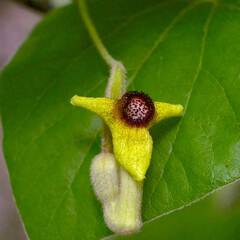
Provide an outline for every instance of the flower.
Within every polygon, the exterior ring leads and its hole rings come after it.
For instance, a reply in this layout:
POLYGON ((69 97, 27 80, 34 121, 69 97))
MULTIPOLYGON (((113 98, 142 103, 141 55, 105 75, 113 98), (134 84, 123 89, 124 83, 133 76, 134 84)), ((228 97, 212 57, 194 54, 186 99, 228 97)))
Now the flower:
POLYGON ((117 100, 103 97, 103 98, 82 97, 76 95, 72 97, 71 104, 75 106, 79 106, 87 109, 99 115, 103 119, 110 130, 112 135, 113 151, 116 159, 121 166, 137 181, 143 181, 147 170, 149 166, 152 152, 152 145, 153 147, 152 139, 149 133, 149 128, 160 121, 167 118, 181 116, 183 112, 183 105, 178 105, 160 102, 153 102, 150 97, 142 92, 131 91, 124 94, 121 98, 117 100))

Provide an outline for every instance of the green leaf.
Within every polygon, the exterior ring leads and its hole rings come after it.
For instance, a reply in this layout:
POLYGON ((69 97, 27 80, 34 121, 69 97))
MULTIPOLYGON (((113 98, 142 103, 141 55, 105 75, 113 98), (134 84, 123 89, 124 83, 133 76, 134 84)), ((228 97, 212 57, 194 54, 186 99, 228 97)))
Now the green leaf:
MULTIPOLYGON (((240 75, 240 5, 233 1, 200 1, 196 2, 180 1, 137 0, 99 1, 90 1, 90 12, 104 42, 114 57, 123 61, 128 71, 129 89, 141 90, 151 95, 154 100, 184 104, 185 114, 182 119, 169 120, 151 129, 154 142, 154 147, 151 165, 144 184, 143 219, 145 221, 164 215, 190 204, 222 186, 234 181, 240 177, 240 133, 239 125, 240 113, 239 109, 240 75)), ((103 96, 108 76, 108 69, 97 52, 89 38, 81 21, 76 6, 72 5, 52 13, 36 28, 11 62, 1 74, 0 87, 1 114, 4 132, 4 152, 16 201, 30 239, 34 240, 97 239, 111 234, 104 224, 101 208, 93 193, 89 178, 89 167, 92 157, 99 152, 101 123, 95 115, 82 109, 73 108, 68 101, 74 94, 90 96, 103 96)))

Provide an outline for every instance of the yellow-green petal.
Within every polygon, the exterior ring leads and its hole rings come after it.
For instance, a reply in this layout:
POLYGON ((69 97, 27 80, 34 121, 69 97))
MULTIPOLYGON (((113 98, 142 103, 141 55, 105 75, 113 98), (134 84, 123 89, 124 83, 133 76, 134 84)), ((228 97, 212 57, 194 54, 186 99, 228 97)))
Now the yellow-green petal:
POLYGON ((83 97, 75 95, 71 99, 71 103, 72 105, 82 107, 94 112, 104 119, 107 122, 105 123, 109 123, 113 121, 113 110, 115 105, 115 101, 109 98, 99 98, 87 97, 83 97))
POLYGON ((115 157, 122 167, 124 167, 133 177, 137 181, 142 181, 145 177, 146 172, 149 166, 152 152, 152 144, 153 146, 151 135, 150 137, 149 131, 145 128, 130 127, 123 123, 118 120, 111 128, 113 145, 113 149, 115 157))
POLYGON ((156 123, 160 121, 171 117, 175 117, 182 116, 183 112, 183 106, 179 104, 172 104, 160 102, 154 102, 155 107, 155 111, 156 111, 153 123, 156 123))

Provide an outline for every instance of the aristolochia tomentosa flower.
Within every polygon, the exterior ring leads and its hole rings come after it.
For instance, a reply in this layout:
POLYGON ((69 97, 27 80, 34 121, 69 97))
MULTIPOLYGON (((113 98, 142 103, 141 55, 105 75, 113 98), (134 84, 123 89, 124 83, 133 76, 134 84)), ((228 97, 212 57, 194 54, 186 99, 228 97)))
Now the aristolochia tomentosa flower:
POLYGON ((153 142, 148 129, 154 124, 164 119, 171 117, 181 116, 183 112, 183 108, 182 105, 177 105, 159 102, 153 102, 150 97, 142 92, 131 91, 124 94, 120 99, 116 100, 108 98, 96 98, 75 96, 71 98, 71 103, 75 106, 83 107, 98 114, 103 119, 110 129, 112 136, 113 150, 115 158, 124 169, 137 181, 142 181, 145 177, 146 172, 149 166, 152 152, 153 142))

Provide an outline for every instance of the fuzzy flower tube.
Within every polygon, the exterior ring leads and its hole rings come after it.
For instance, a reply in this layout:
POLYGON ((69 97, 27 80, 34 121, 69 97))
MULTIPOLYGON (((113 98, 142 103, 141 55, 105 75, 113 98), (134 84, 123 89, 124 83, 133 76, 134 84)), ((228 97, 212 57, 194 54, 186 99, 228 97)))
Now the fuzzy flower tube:
POLYGON ((110 129, 113 148, 113 153, 104 151, 96 156, 93 160, 91 168, 91 178, 93 187, 96 195, 102 203, 103 207, 105 221, 109 228, 114 232, 122 235, 133 233, 139 230, 142 224, 141 215, 142 187, 146 172, 149 166, 152 152, 153 142, 148 130, 153 125, 166 118, 181 116, 184 108, 180 105, 158 102, 153 102, 150 97, 143 93, 132 91, 124 94, 120 99, 102 98, 97 98, 73 96, 71 100, 72 105, 85 108, 99 115, 110 129))
POLYGON ((95 113, 103 119, 103 128, 101 152, 92 159, 90 170, 91 180, 92 186, 96 196, 102 205, 105 223, 113 232, 122 235, 130 234, 139 231, 142 225, 141 210, 143 187, 144 179, 151 160, 153 142, 149 132, 149 128, 162 120, 172 117, 177 117, 182 115, 183 109, 182 105, 159 102, 154 102, 149 96, 142 92, 138 92, 134 91, 126 92, 125 68, 123 64, 113 58, 103 44, 89 15, 85 0, 78 0, 79 9, 83 21, 90 36, 103 59, 110 68, 110 74, 106 91, 105 97, 94 98, 90 97, 84 97, 75 95, 71 99, 72 106, 82 107, 95 113))

